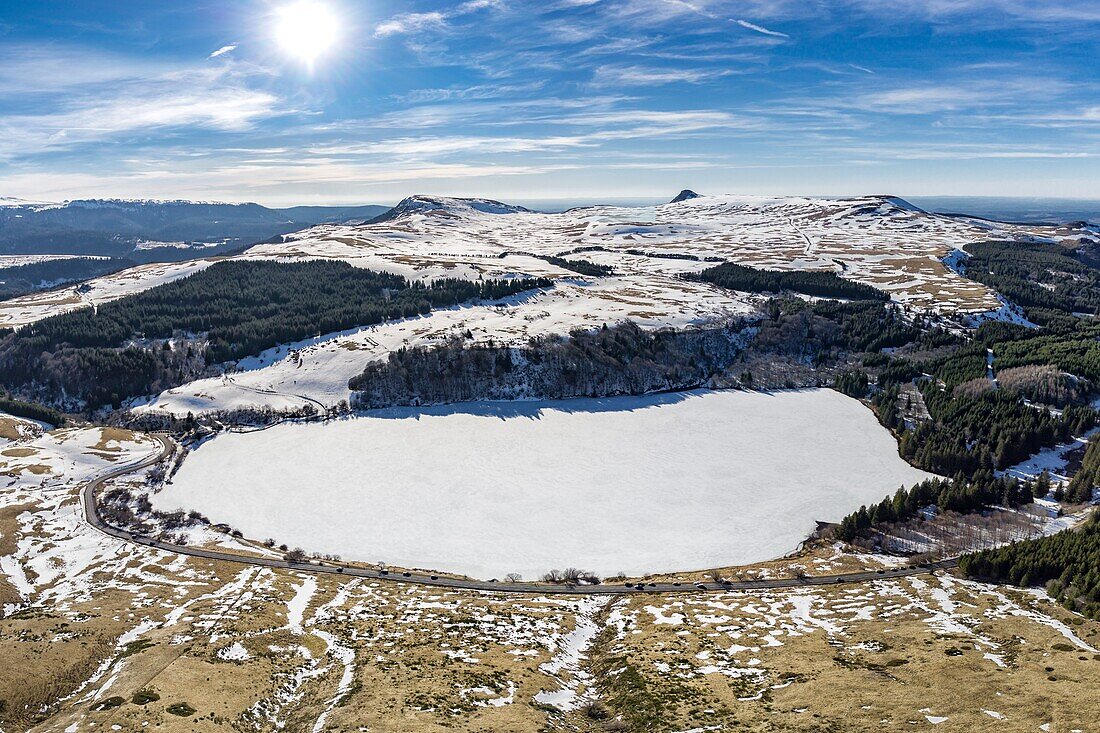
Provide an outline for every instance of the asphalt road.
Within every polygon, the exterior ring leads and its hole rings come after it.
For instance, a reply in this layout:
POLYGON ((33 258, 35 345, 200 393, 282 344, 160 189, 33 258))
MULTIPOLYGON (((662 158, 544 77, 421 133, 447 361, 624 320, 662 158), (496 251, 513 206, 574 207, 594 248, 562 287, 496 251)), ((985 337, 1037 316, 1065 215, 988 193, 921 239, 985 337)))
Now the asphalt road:
POLYGON ((224 551, 167 543, 109 525, 99 517, 95 494, 104 482, 148 467, 169 457, 176 446, 170 439, 157 435, 152 435, 163 446, 159 453, 135 463, 112 470, 90 481, 80 492, 86 521, 96 529, 112 537, 131 543, 188 556, 220 561, 319 574, 337 575, 437 587, 483 591, 537 594, 594 595, 653 594, 767 590, 856 583, 921 574, 953 567, 957 564, 955 560, 946 560, 923 566, 822 576, 731 582, 713 582, 611 583, 595 585, 575 585, 474 580, 413 572, 390 571, 326 561, 290 562, 281 558, 252 557, 224 551))

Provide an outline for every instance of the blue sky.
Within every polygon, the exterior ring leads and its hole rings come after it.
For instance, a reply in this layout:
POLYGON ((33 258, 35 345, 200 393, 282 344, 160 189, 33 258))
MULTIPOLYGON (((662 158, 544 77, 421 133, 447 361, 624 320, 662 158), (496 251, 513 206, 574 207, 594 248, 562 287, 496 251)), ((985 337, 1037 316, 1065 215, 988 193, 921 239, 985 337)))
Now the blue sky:
POLYGON ((715 0, 470 0, 459 4, 346 0, 69 0, 18 0, 0 10, 0 195, 43 200, 109 196, 257 201, 268 204, 392 202, 409 193, 491 196, 504 199, 668 197, 685 186, 704 192, 783 194, 1013 195, 1100 198, 1100 2, 1003 0, 715 0), (286 8, 305 2, 307 18, 332 17, 336 30, 320 39, 327 48, 309 63, 279 30, 286 8))

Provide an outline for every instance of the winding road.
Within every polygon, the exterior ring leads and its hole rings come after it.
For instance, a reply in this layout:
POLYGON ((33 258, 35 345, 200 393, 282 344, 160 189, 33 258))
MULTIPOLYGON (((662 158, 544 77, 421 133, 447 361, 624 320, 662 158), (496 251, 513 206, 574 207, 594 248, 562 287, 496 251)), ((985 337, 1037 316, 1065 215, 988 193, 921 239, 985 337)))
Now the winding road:
POLYGON ((176 448, 170 438, 153 433, 153 438, 161 444, 161 451, 137 462, 111 470, 89 481, 80 492, 85 520, 98 531, 129 543, 198 558, 318 574, 336 575, 465 590, 532 594, 597 595, 654 594, 769 590, 863 582, 921 574, 953 567, 958 563, 952 559, 915 567, 908 567, 832 575, 731 582, 663 582, 586 585, 553 584, 532 582, 504 582, 467 579, 417 572, 383 570, 329 561, 292 562, 281 558, 249 556, 225 551, 168 543, 110 525, 99 516, 95 494, 105 482, 146 468, 169 458, 176 448))

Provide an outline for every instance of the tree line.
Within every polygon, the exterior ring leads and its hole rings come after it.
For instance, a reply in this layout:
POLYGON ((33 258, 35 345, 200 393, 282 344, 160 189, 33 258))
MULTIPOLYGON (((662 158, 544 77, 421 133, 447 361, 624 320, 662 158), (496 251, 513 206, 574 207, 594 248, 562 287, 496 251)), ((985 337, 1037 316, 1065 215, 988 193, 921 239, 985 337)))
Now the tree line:
POLYGON ((583 275, 593 277, 602 277, 612 275, 614 272, 612 268, 607 266, 597 264, 585 259, 572 259, 572 260, 554 256, 539 256, 539 258, 552 265, 583 275))
POLYGON ((745 324, 739 321, 724 327, 686 331, 646 330, 631 321, 590 331, 578 330, 567 336, 550 335, 534 337, 517 346, 470 342, 469 334, 456 336, 442 345, 404 348, 391 352, 386 359, 373 362, 349 381, 353 407, 368 408, 396 405, 420 405, 488 399, 597 397, 699 387, 732 364, 741 347, 736 337, 745 324))
POLYGON ((15 416, 43 422, 56 426, 63 426, 66 422, 64 417, 56 410, 41 404, 15 399, 9 394, 1 394, 0 399, 0 411, 15 416))
POLYGON ((1081 466, 1071 480, 1065 489, 1063 498, 1070 503, 1082 503, 1090 501, 1093 496, 1094 488, 1100 486, 1100 440, 1093 439, 1088 445, 1082 458, 1081 466))
POLYGON ((881 525, 902 522, 918 516, 923 509, 934 505, 939 511, 951 511, 963 514, 979 511, 991 505, 1015 507, 1031 503, 1035 496, 1045 496, 1050 486, 1047 477, 1034 481, 1022 481, 1009 477, 995 477, 992 471, 984 470, 969 478, 961 476, 951 479, 927 479, 908 488, 900 487, 892 496, 888 495, 878 504, 864 506, 843 518, 833 533, 839 539, 850 542, 881 525))
POLYGON ((0 268, 0 301, 52 287, 62 283, 85 280, 111 273, 134 266, 133 262, 125 259, 96 257, 75 257, 69 258, 47 260, 9 267, 0 268))
POLYGON ((357 268, 340 261, 279 262, 234 260, 221 262, 188 277, 91 309, 83 309, 41 320, 0 339, 0 380, 10 387, 27 386, 55 398, 62 393, 98 405, 148 393, 202 374, 208 365, 232 361, 308 337, 427 313, 432 309, 477 299, 496 299, 553 283, 543 279, 410 281, 396 275, 357 268))
POLYGON ((1068 609, 1093 619, 1100 619, 1100 514, 1095 514, 1078 530, 1068 530, 1046 537, 1018 542, 998 548, 966 555, 960 558, 959 569, 969 577, 1026 587, 1045 584, 1048 593, 1068 609))
POLYGON ((757 269, 730 262, 726 262, 686 277, 734 290, 763 293, 795 292, 815 297, 888 301, 889 295, 868 285, 844 279, 830 271, 782 271, 757 269))
POLYGON ((962 270, 967 277, 987 285, 1022 307, 1032 320, 1043 323, 1053 320, 1048 312, 1100 314, 1100 271, 1075 258, 1072 251, 1054 244, 990 241, 967 245, 967 252, 970 256, 962 261, 962 270))

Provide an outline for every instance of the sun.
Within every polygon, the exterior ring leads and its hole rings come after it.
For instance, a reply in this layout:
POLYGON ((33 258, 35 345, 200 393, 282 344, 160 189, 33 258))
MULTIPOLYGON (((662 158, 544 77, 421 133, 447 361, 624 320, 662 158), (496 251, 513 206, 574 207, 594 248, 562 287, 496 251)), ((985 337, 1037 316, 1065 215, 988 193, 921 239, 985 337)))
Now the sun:
POLYGON ((299 0, 276 10, 275 38, 281 48, 287 53, 310 67, 314 65, 320 57, 332 49, 339 39, 340 25, 338 19, 329 6, 316 0, 299 0))

